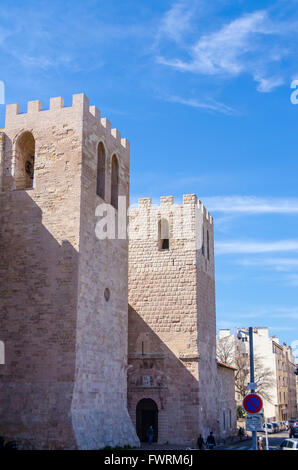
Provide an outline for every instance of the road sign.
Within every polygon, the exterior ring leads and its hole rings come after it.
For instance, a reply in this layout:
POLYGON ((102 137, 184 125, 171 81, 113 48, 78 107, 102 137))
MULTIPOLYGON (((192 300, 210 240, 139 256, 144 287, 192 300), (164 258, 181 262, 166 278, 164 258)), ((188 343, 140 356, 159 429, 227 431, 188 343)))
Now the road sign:
POLYGON ((263 406, 263 404, 262 400, 260 396, 254 393, 249 393, 251 394, 246 395, 243 400, 243 407, 247 413, 252 414, 258 414, 261 410, 263 406))
POLYGON ((257 415, 247 415, 246 418, 246 430, 249 431, 263 431, 262 420, 262 416, 259 414, 255 414, 257 415))
POLYGON ((256 391, 257 387, 257 384, 255 382, 251 382, 250 384, 249 382, 247 388, 250 390, 256 391))

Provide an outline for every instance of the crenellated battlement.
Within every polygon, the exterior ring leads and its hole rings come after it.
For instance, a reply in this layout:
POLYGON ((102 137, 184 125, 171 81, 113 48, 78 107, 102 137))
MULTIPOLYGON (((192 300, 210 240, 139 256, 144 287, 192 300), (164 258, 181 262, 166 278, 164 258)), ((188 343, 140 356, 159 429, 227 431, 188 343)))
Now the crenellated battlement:
POLYGON ((153 207, 157 208, 159 207, 163 209, 174 207, 182 207, 187 205, 191 205, 195 206, 202 212, 205 219, 213 226, 213 218, 200 200, 198 199, 196 194, 183 194, 183 204, 175 204, 174 196, 160 196, 160 206, 152 205, 152 198, 138 198, 138 207, 140 209, 153 207))
POLYGON ((68 107, 64 107, 64 101, 63 97, 54 97, 50 98, 49 107, 48 109, 42 109, 42 104, 40 100, 29 101, 27 104, 27 112, 22 114, 19 104, 8 104, 6 107, 6 125, 19 118, 21 119, 28 114, 28 116, 32 115, 36 118, 38 113, 42 113, 42 115, 51 113, 64 112, 68 112, 73 109, 76 113, 81 111, 83 117, 87 114, 92 115, 105 130, 106 132, 110 134, 117 144, 121 145, 125 149, 129 152, 129 142, 126 138, 122 138, 119 130, 111 127, 111 122, 105 117, 101 118, 101 112, 95 105, 89 105, 89 99, 85 94, 81 93, 72 95, 72 106, 68 107))

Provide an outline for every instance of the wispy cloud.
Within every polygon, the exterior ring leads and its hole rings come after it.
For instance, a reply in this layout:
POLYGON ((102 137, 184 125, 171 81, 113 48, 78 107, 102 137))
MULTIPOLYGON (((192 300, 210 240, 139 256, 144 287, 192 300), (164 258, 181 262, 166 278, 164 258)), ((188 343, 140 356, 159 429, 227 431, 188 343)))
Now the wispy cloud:
POLYGON ((5 27, 0 27, 0 48, 17 63, 25 69, 32 71, 41 69, 70 68, 74 70, 93 70, 103 65, 105 56, 111 47, 124 41, 134 40, 145 37, 150 34, 147 28, 131 19, 130 23, 118 21, 109 17, 106 10, 104 14, 100 14, 95 2, 85 2, 83 6, 78 3, 70 2, 45 4, 39 3, 38 8, 31 2, 27 7, 15 4, 8 8, 4 6, 0 7, 1 20, 5 27))
POLYGON ((237 259, 236 264, 243 266, 262 267, 267 267, 274 270, 283 272, 284 271, 289 271, 298 268, 298 258, 266 258, 262 257, 260 258, 249 258, 238 260, 237 259))
POLYGON ((228 115, 232 115, 237 114, 237 111, 231 107, 228 106, 223 103, 212 100, 208 101, 202 101, 195 99, 189 98, 191 99, 185 99, 178 96, 172 96, 167 98, 166 97, 166 101, 177 103, 185 105, 196 108, 200 108, 205 109, 216 112, 222 113, 228 115))
POLYGON ((202 199, 211 212, 222 212, 230 214, 232 213, 261 214, 267 213, 294 214, 298 213, 298 198, 261 198, 254 196, 236 196, 226 196, 206 197, 202 199))
POLYGON ((180 0, 175 2, 171 7, 165 14, 161 20, 157 36, 158 41, 162 36, 166 36, 175 41, 181 40, 183 34, 189 29, 191 20, 196 9, 196 5, 188 0, 180 0))
POLYGON ((202 36, 190 50, 191 60, 187 62, 178 59, 168 60, 161 58, 158 60, 163 64, 172 66, 178 69, 212 75, 222 73, 230 75, 237 75, 245 70, 245 65, 241 58, 245 54, 255 49, 256 45, 252 40, 252 36, 257 33, 268 34, 271 32, 266 28, 265 23, 267 16, 265 11, 258 11, 253 13, 245 15, 231 22, 224 26, 218 31, 208 34, 202 36))
MULTIPOLYGON (((184 52, 182 58, 178 57, 169 57, 169 53, 157 55, 156 59, 158 63, 182 71, 205 75, 219 75, 227 77, 234 77, 244 74, 249 74, 257 84, 257 90, 261 92, 270 92, 285 82, 279 71, 271 71, 273 65, 279 63, 288 55, 291 47, 283 47, 277 38, 284 37, 294 32, 293 24, 290 20, 284 23, 272 20, 266 10, 258 10, 253 12, 242 15, 235 19, 220 26, 217 30, 203 34, 195 42, 190 45, 183 47, 184 52)), ((180 39, 183 32, 183 16, 178 14, 179 9, 177 3, 165 16, 164 21, 173 14, 178 33, 176 40, 180 39)), ((172 29, 168 27, 168 37, 172 37, 172 29)), ((167 33, 167 27, 163 31, 167 33)))
POLYGON ((228 254, 249 254, 260 253, 281 252, 298 251, 298 240, 284 240, 269 242, 249 241, 234 240, 227 242, 217 242, 215 245, 215 250, 217 255, 228 254))
POLYGON ((298 307, 288 307, 272 305, 269 304, 265 306, 257 307, 253 310, 243 310, 243 305, 236 311, 230 311, 229 316, 230 320, 235 324, 236 321, 243 323, 243 320, 261 319, 266 321, 270 318, 272 320, 286 319, 293 320, 298 320, 298 307))
POLYGON ((275 88, 280 86, 284 84, 285 80, 283 78, 279 77, 275 77, 265 78, 258 74, 257 73, 254 77, 254 81, 258 82, 257 90, 261 92, 267 93, 273 91, 275 88))

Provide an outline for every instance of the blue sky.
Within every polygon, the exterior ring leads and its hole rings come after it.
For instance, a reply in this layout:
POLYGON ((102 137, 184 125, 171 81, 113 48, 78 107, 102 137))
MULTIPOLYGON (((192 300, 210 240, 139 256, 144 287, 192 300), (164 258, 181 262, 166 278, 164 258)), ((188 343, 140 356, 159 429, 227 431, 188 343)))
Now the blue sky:
MULTIPOLYGON (((134 202, 138 197, 151 196, 155 201, 162 195, 174 195, 178 202, 183 194, 195 192, 215 218, 217 317, 218 327, 251 326, 269 326, 272 333, 289 344, 298 339, 298 233, 297 157, 298 109, 290 100, 292 79, 298 79, 298 1, 199 0, 159 1, 155 0, 65 1, 2 1, 0 7, 0 79, 5 83, 6 103, 18 102, 24 112, 27 100, 40 99, 46 109, 51 96, 64 96, 66 106, 70 105, 72 93, 85 92, 91 101, 131 142, 131 197, 134 202)), ((4 121, 4 106, 0 106, 0 127, 4 121)))

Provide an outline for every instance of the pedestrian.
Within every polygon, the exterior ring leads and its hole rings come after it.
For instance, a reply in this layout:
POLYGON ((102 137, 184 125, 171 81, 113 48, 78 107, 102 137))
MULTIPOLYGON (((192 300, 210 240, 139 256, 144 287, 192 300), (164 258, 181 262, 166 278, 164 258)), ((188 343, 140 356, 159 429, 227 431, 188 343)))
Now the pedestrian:
POLYGON ((204 449, 204 440, 201 434, 200 434, 197 440, 197 445, 200 450, 204 449))
POLYGON ((243 429, 242 427, 239 427, 238 434, 239 439, 240 437, 240 441, 242 441, 242 438, 244 434, 243 429))
POLYGON ((148 444, 151 445, 153 441, 154 432, 153 427, 154 426, 150 425, 147 432, 148 438, 148 444))
POLYGON ((262 436, 260 436, 258 440, 258 449, 260 450, 264 450, 264 440, 262 436))
POLYGON ((213 432, 211 431, 207 438, 206 442, 207 446, 208 449, 212 450, 216 445, 215 439, 213 435, 213 432))

